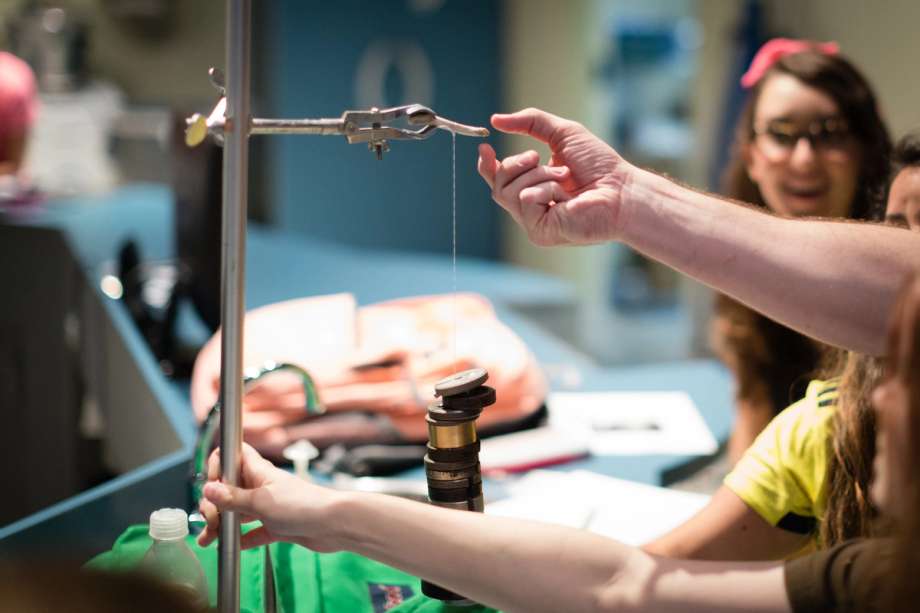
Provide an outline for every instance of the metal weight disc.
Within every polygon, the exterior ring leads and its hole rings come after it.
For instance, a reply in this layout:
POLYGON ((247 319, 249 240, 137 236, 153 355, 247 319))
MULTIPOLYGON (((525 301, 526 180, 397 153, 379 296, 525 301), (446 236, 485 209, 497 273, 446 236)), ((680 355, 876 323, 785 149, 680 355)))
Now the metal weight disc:
POLYGON ((467 500, 464 500, 456 502, 441 502, 433 500, 432 499, 431 504, 441 507, 455 510, 468 511, 469 509, 469 504, 467 500))
MULTIPOLYGON (((443 502, 454 503, 463 503, 468 506, 468 501, 470 498, 471 489, 467 487, 461 488, 433 488, 429 488, 428 498, 430 502, 439 503, 443 502)), ((473 492, 478 494, 481 490, 473 490, 473 492)))
MULTIPOLYGON (((467 408, 454 409, 445 407, 441 404, 448 398, 458 398, 457 396, 441 398, 437 403, 433 403, 428 406, 428 423, 443 426, 447 426, 458 423, 467 422, 471 422, 478 418, 482 411, 484 405, 478 404, 473 404, 470 408, 470 403, 467 403, 467 408)), ((466 394, 462 394, 459 398, 466 398, 466 394)))
POLYGON ((474 498, 469 501, 469 510, 472 511, 481 513, 484 512, 484 497, 480 494, 474 498))
MULTIPOLYGON (((426 419, 428 427, 430 445, 435 448, 464 448, 478 441, 477 434, 473 421, 457 422, 451 423, 437 422, 427 415, 426 419)), ((475 451, 478 452, 478 446, 475 451)))
POLYGON ((465 392, 473 389, 483 384, 488 378, 488 374, 486 370, 482 368, 475 368, 453 374, 441 380, 435 384, 435 396, 449 396, 465 392))
POLYGON ((478 461, 480 446, 480 441, 476 440, 474 443, 460 447, 450 448, 443 447, 439 448, 431 445, 427 445, 427 452, 426 456, 433 462, 464 462, 470 459, 474 461, 478 461))
MULTIPOLYGON (((443 397, 442 402, 442 408, 446 414, 457 411, 480 411, 485 407, 496 403, 496 393, 495 389, 489 386, 482 385, 469 391, 448 396, 443 397)), ((434 417, 437 418, 441 415, 435 414, 434 417)))

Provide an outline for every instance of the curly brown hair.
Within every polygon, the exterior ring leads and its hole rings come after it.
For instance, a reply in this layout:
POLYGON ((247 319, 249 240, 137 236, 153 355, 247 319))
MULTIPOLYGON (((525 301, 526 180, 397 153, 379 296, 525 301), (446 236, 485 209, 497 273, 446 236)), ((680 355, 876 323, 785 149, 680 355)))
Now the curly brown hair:
POLYGON ((876 421, 870 401, 871 392, 882 379, 884 362, 881 358, 841 351, 837 360, 843 365, 831 371, 841 376, 836 410, 828 443, 828 461, 825 485, 825 510, 820 527, 820 540, 823 546, 829 547, 850 539, 875 535, 876 513, 869 496, 869 488, 875 451, 876 421))

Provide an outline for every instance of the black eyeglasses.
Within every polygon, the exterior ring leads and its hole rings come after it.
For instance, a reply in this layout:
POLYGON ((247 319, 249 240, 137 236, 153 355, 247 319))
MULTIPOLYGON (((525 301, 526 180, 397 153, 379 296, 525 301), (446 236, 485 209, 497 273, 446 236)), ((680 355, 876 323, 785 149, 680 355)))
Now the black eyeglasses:
POLYGON ((798 142, 804 137, 814 150, 840 150, 849 144, 851 133, 845 120, 837 117, 828 117, 814 120, 804 125, 791 119, 778 119, 772 120, 763 128, 754 130, 755 135, 779 151, 787 153, 792 151, 798 142))

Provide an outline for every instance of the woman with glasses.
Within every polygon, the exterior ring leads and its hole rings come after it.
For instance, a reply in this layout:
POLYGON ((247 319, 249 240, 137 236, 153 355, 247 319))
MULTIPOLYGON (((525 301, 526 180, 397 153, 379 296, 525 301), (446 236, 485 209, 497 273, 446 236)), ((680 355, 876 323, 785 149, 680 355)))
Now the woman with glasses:
MULTIPOLYGON (((775 38, 761 48, 741 82, 751 93, 737 125, 734 155, 725 175, 725 192, 729 197, 764 207, 781 216, 874 219, 888 175, 888 159, 891 143, 871 88, 858 70, 838 53, 836 45, 775 38)), ((731 463, 735 463, 772 418, 792 401, 801 398, 821 359, 823 346, 753 311, 722 294, 717 298, 711 336, 715 351, 736 376, 736 419, 728 450, 731 463)), ((790 244, 776 247, 795 251, 800 245, 790 244)))

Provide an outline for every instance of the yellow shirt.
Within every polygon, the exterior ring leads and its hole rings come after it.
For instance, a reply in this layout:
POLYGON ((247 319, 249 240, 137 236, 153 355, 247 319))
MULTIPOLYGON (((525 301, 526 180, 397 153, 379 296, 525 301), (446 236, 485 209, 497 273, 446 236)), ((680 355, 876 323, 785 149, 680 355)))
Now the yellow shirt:
POLYGON ((724 484, 770 524, 800 534, 814 534, 825 509, 824 483, 827 471, 827 457, 833 417, 836 407, 838 379, 826 381, 811 381, 804 397, 778 414, 763 431, 724 480, 724 484))

